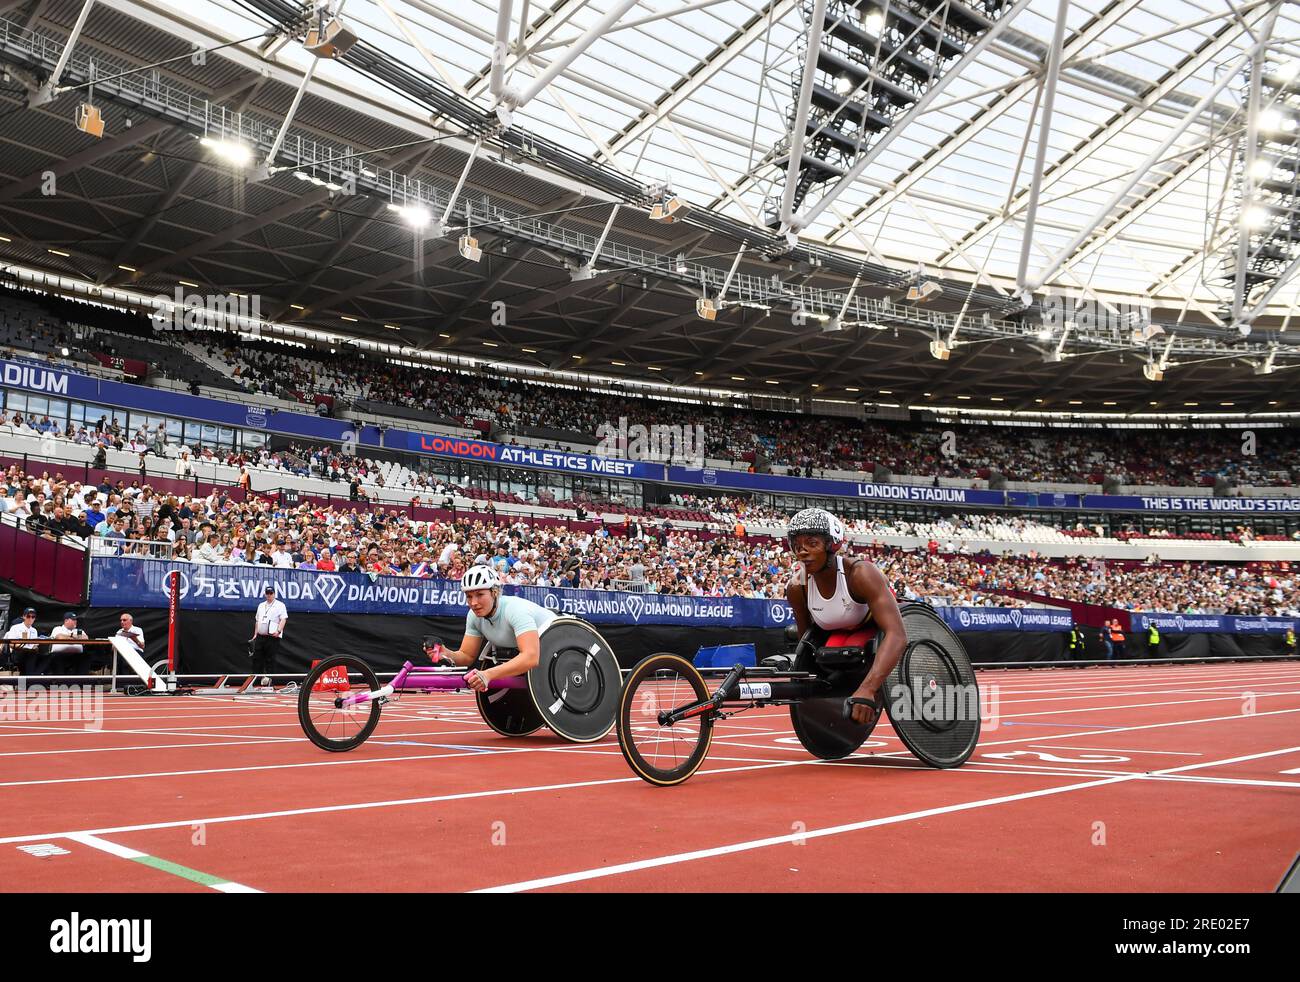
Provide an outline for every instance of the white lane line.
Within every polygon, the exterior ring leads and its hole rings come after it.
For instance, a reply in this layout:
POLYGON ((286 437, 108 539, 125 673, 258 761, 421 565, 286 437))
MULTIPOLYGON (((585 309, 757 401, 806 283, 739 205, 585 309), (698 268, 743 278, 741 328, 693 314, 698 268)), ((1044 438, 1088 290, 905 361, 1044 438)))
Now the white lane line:
POLYGON ((1146 750, 1111 748, 1085 747, 1042 744, 1033 745, 1044 749, 1059 749, 1116 753, 1137 753, 1180 756, 1205 756, 1199 752, 1181 752, 1146 750))
POLYGON ((83 833, 75 833, 65 837, 71 840, 90 847, 110 854, 120 858, 134 860, 146 856, 146 853, 104 839, 91 834, 83 833))
MULTIPOLYGON (((312 807, 275 812, 254 813, 203 819, 199 818, 132 826, 122 826, 104 829, 87 830, 90 834, 162 829, 187 826, 199 823, 212 824, 311 814, 316 814, 507 795, 535 791, 564 790, 636 782, 640 778, 631 777, 542 786, 469 792, 442 796, 312 807)), ((792 766, 837 766, 832 762, 813 760, 796 760, 726 768, 701 768, 697 776, 792 766)), ((1251 717, 1233 716, 1149 724, 1125 728, 1131 730, 1157 728, 1256 718, 1264 716, 1296 713, 1300 710, 1281 710, 1255 714, 1251 717)), ((70 834, 65 832, 0 837, 0 844, 35 841, 70 834)), ((559 752, 581 752, 586 748, 564 746, 553 748, 519 748, 559 752)), ((1029 742, 1036 742, 1037 737, 980 744, 982 747, 1029 742)), ((1112 729, 1100 731, 1085 731, 1062 736, 1084 736, 1118 732, 1112 729)), ((492 759, 504 754, 475 754, 476 757, 492 759)), ((889 757, 906 753, 905 750, 874 756, 889 757)))
MULTIPOLYGON (((11 757, 44 756, 86 753, 119 752, 160 749, 177 749, 213 747, 229 747, 258 744, 308 743, 306 736, 298 737, 266 736, 262 737, 213 734, 214 738, 221 742, 205 743, 185 743, 161 745, 137 745, 30 751, 12 751, 0 752, 0 758, 11 757)), ((480 734, 487 728, 485 726, 463 730, 449 730, 387 733, 380 739, 395 739, 418 736, 441 737, 466 734, 480 734)), ((138 735, 150 735, 150 731, 140 731, 138 735)), ((204 736, 208 735, 197 733, 193 736, 204 736)), ((169 736, 174 734, 165 733, 161 735, 169 736)), ((127 732, 123 731, 103 731, 108 732, 127 732)))
MULTIPOLYGON (((942 815, 1062 794, 1135 780, 1145 775, 1124 775, 1053 788, 1007 795, 910 812, 831 827, 788 834, 630 862, 512 883, 473 891, 481 893, 523 892, 726 855, 811 839, 837 835, 942 815)), ((1154 773, 1165 774, 1205 767, 1224 765, 1298 751, 1300 746, 1196 764, 1154 773)))
MULTIPOLYGON (((1045 716, 1063 716, 1087 713, 1108 712, 1121 712, 1134 709, 1187 705, 1219 701, 1242 702, 1242 694, 1226 696, 1218 696, 1202 699, 1173 700, 1147 703, 1073 708, 1063 707, 1051 710, 1025 713, 998 713, 999 719, 1013 720, 1045 716)), ((1300 698, 1300 693, 1288 694, 1300 698)))
MULTIPOLYGON (((492 790, 420 798, 311 807, 274 812, 268 812, 87 830, 85 834, 107 834, 181 827, 200 823, 213 824, 302 815, 327 813, 498 796, 537 791, 564 790, 636 782, 640 778, 630 777, 530 787, 492 790)), ((728 768, 702 768, 698 776, 791 766, 837 766, 834 762, 815 760, 768 762, 728 768)), ((37 841, 53 837, 66 837, 74 833, 56 832, 0 838, 0 844, 37 841)), ((1145 725, 1129 729, 1139 729, 1243 719, 1239 716, 1145 725)), ((592 752, 586 747, 563 746, 554 748, 519 748, 519 751, 574 752, 592 752)), ((1296 712, 1300 710, 1285 710, 1261 715, 1273 715, 1296 712)), ((905 752, 900 752, 872 756, 886 757, 905 752)), ((992 769, 973 773, 995 773, 992 769)), ((1014 740, 1001 743, 1019 743, 1025 740, 1014 740)), ((476 754, 472 756, 487 757, 501 756, 476 754)), ((1018 773, 1005 769, 1002 773, 1018 773)), ((1091 733, 1071 735, 1096 735, 1091 733)), ((1210 764, 1189 766, 1214 766, 1210 764)))
POLYGON ((243 884, 223 880, 179 864, 110 841, 88 833, 74 833, 65 838, 124 859, 132 860, 164 873, 202 885, 219 892, 228 893, 261 893, 261 891, 243 884))
MULTIPOLYGON (((315 761, 168 771, 25 780, 0 782, 0 788, 89 783, 125 780, 163 778, 276 770, 289 770, 301 768, 400 762, 539 752, 582 752, 593 755, 622 756, 615 743, 595 743, 576 746, 510 747, 490 748, 490 755, 479 749, 457 752, 381 757, 350 756, 329 758, 315 761), (601 747, 611 748, 602 752, 601 747)), ((739 759, 735 758, 710 758, 715 759, 739 759)))
MULTIPOLYGON (((103 835, 184 827, 199 824, 220 824, 265 819, 374 809, 388 807, 426 804, 620 784, 642 783, 638 776, 622 778, 476 791, 424 797, 321 806, 197 819, 190 819, 87 830, 0 837, 0 845, 43 840, 55 837, 68 838, 75 834, 103 835)), ((783 761, 758 765, 702 770, 697 774, 713 774, 796 766, 805 766, 825 763, 821 761, 783 761)), ((475 755, 482 757, 496 757, 501 755, 475 755)))

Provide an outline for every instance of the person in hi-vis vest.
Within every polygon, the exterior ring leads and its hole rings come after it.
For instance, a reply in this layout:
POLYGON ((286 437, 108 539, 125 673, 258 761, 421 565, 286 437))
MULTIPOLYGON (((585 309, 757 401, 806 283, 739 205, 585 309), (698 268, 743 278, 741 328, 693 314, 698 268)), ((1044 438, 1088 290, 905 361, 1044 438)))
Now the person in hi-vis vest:
POLYGON ((1078 625, 1073 625, 1068 640, 1068 655, 1071 660, 1080 660, 1084 658, 1086 654, 1085 637, 1083 632, 1078 625))
POLYGON ((1158 651, 1160 643, 1160 637, 1157 625, 1153 620, 1148 624, 1147 637, 1148 657, 1153 658, 1158 657, 1158 651))
POLYGON ((1126 657, 1126 640, 1119 621, 1116 617, 1109 622, 1109 630, 1110 640, 1113 647, 1115 660, 1120 660, 1126 657))

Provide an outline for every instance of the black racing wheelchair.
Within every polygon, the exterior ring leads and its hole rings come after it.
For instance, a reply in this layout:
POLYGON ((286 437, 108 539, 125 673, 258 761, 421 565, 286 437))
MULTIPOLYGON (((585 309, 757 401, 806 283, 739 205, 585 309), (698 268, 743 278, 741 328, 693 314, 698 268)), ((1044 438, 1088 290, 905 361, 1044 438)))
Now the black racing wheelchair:
MULTIPOLYGON (((619 746, 632 771, 656 786, 678 785, 693 775, 708 755, 714 722, 758 707, 788 705, 794 731, 801 744, 816 758, 838 761, 855 753, 869 737, 881 714, 865 726, 852 721, 850 700, 874 661, 879 632, 870 625, 855 632, 830 633, 814 627, 798 639, 785 661, 756 668, 700 669, 676 654, 656 653, 639 662, 623 686, 617 721, 619 746)), ((937 768, 957 768, 969 758, 979 738, 981 705, 975 672, 959 639, 928 604, 900 604, 908 645, 880 695, 893 727, 908 750, 924 763, 937 768)))

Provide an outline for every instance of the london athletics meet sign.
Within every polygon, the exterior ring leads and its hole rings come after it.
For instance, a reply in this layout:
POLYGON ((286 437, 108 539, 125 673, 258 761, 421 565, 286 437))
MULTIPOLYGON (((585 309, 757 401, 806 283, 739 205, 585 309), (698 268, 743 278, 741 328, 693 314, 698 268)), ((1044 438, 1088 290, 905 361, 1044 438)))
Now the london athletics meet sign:
POLYGON ((749 491, 928 504, 944 507, 980 506, 1010 508, 1152 512, 1273 514, 1300 513, 1300 496, 1260 498, 1091 495, 1053 491, 1001 491, 940 485, 812 478, 701 467, 686 467, 645 460, 628 460, 602 455, 502 444, 445 434, 389 429, 382 433, 372 425, 355 428, 354 422, 173 392, 89 376, 38 362, 0 359, 0 387, 9 388, 204 423, 261 430, 293 436, 477 462, 489 465, 749 491))

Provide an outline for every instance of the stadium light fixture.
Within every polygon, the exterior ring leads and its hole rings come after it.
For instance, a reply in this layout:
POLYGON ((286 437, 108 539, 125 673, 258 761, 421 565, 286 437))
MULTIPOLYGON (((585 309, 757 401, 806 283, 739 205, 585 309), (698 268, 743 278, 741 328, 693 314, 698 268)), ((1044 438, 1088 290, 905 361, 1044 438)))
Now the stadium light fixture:
POLYGON ((666 185, 654 192, 655 198, 651 205, 649 216, 651 220, 666 224, 674 223, 684 218, 689 206, 666 185))
POLYGON ((462 258, 472 262, 477 263, 481 260, 482 254, 478 239, 471 235, 467 234, 461 236, 458 241, 458 250, 462 258))
POLYGON ((338 16, 330 14, 328 7, 322 7, 317 23, 310 27, 303 41, 304 49, 318 58, 337 59, 346 53, 358 40, 356 33, 346 26, 338 16))
POLYGON ((716 320, 717 314, 722 305, 721 301, 707 296, 696 299, 696 308, 697 316, 705 320, 712 321, 716 320))
POLYGON ((1270 177, 1273 169, 1273 162, 1265 157, 1259 157, 1253 163, 1250 169, 1250 176, 1257 180, 1265 180, 1270 177))
POLYGON ((201 145, 209 149, 227 162, 238 167, 245 167, 252 163, 253 157, 252 149, 239 141, 213 138, 205 136, 199 140, 201 145))
POLYGON ((879 8, 873 7, 867 7, 863 9, 862 20, 862 25, 863 29, 872 34, 878 34, 885 27, 885 15, 879 8))
POLYGON ((1258 119, 1259 128, 1265 133, 1292 132, 1297 129, 1297 120, 1292 116, 1276 108, 1269 108, 1260 113, 1258 119))
POLYGON ((1270 213, 1267 209, 1260 206, 1251 206, 1244 212, 1243 221, 1247 228, 1254 229, 1259 229, 1264 227, 1268 224, 1270 217, 1270 213))
POLYGON ((931 357, 937 360, 946 361, 950 359, 951 354, 951 350, 948 344, 944 341, 935 339, 929 343, 929 350, 931 357))
POLYGON ((926 302, 933 296, 942 295, 943 289, 939 283, 933 280, 926 280, 909 286, 906 297, 909 302, 926 302))
POLYGON ((90 102, 84 102, 79 105, 76 112, 75 123, 78 129, 87 134, 97 138, 103 138, 105 126, 101 110, 90 102))
POLYGON ((408 225, 417 230, 426 228, 432 223, 432 216, 428 209, 419 205, 398 205, 389 202, 388 209, 398 214, 408 225))

